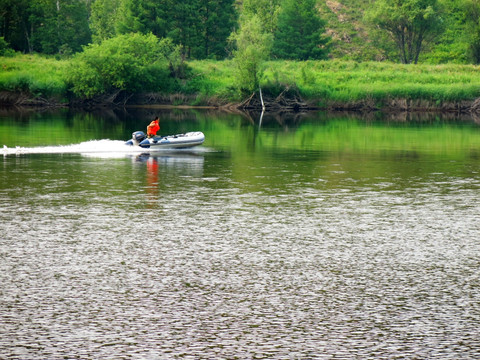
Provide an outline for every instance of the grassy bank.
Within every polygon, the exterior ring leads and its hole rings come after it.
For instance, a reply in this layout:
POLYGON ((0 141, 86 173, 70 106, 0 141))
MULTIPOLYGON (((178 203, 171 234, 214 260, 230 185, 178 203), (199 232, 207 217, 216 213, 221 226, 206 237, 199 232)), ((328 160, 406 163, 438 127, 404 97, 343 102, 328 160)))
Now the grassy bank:
POLYGON ((281 63, 271 64, 266 74, 267 82, 294 82, 299 88, 303 96, 308 99, 315 99, 320 102, 347 104, 351 102, 362 101, 372 101, 380 107, 393 100, 411 100, 432 102, 439 106, 448 102, 470 101, 480 96, 480 75, 479 68, 475 66, 455 65, 405 65, 371 62, 363 63, 330 61, 332 62, 281 63))
MULTIPOLYGON (((313 106, 324 108, 350 108, 362 103, 374 108, 400 107, 415 104, 429 108, 449 108, 453 105, 471 102, 480 96, 480 67, 472 65, 402 65, 389 63, 369 62, 361 63, 335 60, 298 62, 294 61, 272 61, 265 64, 264 76, 261 81, 264 92, 274 97, 283 91, 287 86, 296 88, 303 99, 313 106)), ((68 60, 58 60, 38 56, 23 55, 10 58, 0 58, 0 91, 5 99, 7 94, 27 94, 34 98, 53 98, 60 102, 68 101, 68 91, 71 84, 67 83, 68 60)), ((179 82, 177 93, 186 95, 183 100, 189 104, 202 105, 208 103, 224 104, 241 102, 243 96, 236 89, 235 72, 231 61, 193 61, 188 63, 191 69, 187 78, 179 82)), ((162 94, 164 99, 173 94, 162 94)))
MULTIPOLYGON (((271 61, 266 64, 262 85, 265 92, 277 95, 287 86, 297 87, 303 99, 318 107, 349 107, 359 103, 367 103, 376 108, 384 108, 390 106, 405 106, 405 101, 441 108, 454 103, 471 102, 480 96, 480 67, 471 65, 404 65, 388 63, 370 62, 362 63, 343 61, 309 61, 305 62, 285 61, 271 61)), ((210 62, 202 61, 190 63, 195 72, 203 75, 198 84, 199 92, 209 96, 217 96, 228 99, 234 92, 230 89, 235 80, 231 62, 210 62)))
POLYGON ((16 94, 23 94, 28 95, 34 98, 54 98, 59 101, 66 101, 66 96, 68 92, 68 88, 65 77, 68 61, 64 60, 60 61, 55 59, 32 55, 18 55, 14 57, 0 57, 0 91, 16 94))

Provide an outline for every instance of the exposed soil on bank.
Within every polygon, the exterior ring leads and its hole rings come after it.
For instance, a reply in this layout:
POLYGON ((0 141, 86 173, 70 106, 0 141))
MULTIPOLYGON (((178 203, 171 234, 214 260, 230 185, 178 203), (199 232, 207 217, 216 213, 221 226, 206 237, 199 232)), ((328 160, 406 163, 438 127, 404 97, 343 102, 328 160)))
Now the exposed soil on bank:
POLYGON ((120 92, 87 100, 61 101, 55 98, 47 98, 35 96, 28 93, 0 91, 0 106, 45 107, 74 107, 88 109, 108 108, 134 106, 158 108, 204 108, 237 111, 291 112, 293 113, 317 110, 334 111, 359 111, 366 112, 370 111, 399 112, 441 112, 472 113, 480 115, 480 99, 451 102, 436 102, 428 100, 416 99, 417 100, 395 98, 378 101, 371 99, 343 102, 331 101, 323 99, 305 99, 301 97, 297 90, 285 89, 282 93, 276 96, 265 94, 254 93, 243 101, 239 103, 230 103, 215 97, 207 98, 194 95, 175 94, 167 95, 149 93, 129 95, 120 92))

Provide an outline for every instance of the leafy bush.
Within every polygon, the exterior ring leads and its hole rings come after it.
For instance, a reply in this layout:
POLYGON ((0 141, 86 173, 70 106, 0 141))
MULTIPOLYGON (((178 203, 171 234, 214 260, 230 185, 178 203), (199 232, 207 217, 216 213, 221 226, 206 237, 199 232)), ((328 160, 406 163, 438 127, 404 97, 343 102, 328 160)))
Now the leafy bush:
POLYGON ((9 44, 5 41, 4 37, 0 37, 0 56, 13 56, 14 54, 14 49, 13 51, 10 47, 9 49, 9 44))
POLYGON ((122 35, 106 40, 100 44, 92 44, 84 48, 84 52, 76 55, 72 60, 68 81, 74 94, 80 97, 89 98, 98 95, 112 93, 119 90, 125 90, 129 92, 154 91, 167 91, 173 89, 175 80, 174 76, 184 72, 183 65, 179 55, 178 47, 174 46, 169 39, 158 40, 153 34, 145 35, 135 33, 122 35))

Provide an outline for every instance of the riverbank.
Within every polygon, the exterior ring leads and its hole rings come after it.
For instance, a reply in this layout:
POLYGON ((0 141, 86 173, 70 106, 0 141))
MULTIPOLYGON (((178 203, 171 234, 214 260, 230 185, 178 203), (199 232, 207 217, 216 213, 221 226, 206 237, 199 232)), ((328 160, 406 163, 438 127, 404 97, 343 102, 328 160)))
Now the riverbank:
MULTIPOLYGON (((210 99, 203 97, 200 103, 197 97, 186 97, 179 94, 174 94, 169 97, 161 96, 157 94, 136 94, 133 98, 138 101, 116 102, 106 101, 102 98, 70 102, 63 102, 55 98, 49 98, 39 97, 27 92, 13 92, 1 91, 0 96, 0 106, 42 107, 69 107, 91 109, 99 108, 130 107, 152 107, 166 109, 197 109, 244 110, 261 110, 262 106, 259 93, 252 94, 249 98, 241 102, 222 102, 215 98, 210 99), (155 98, 162 97, 161 101, 156 102, 151 100, 152 95, 156 95, 155 98)), ((290 98, 280 98, 264 97, 265 111, 270 112, 296 112, 324 110, 329 111, 374 111, 397 112, 458 112, 462 113, 471 112, 480 113, 480 99, 444 102, 440 103, 427 100, 401 99, 388 99, 379 104, 371 99, 366 99, 344 102, 334 101, 318 104, 323 99, 304 99, 300 97, 290 98)))
MULTIPOLYGON (((480 107, 477 100, 480 96, 480 67, 472 65, 407 65, 373 62, 334 61, 272 61, 265 63, 261 85, 266 108, 270 111, 338 110, 387 111, 427 111, 458 112, 477 111, 480 107)), ((235 69, 232 61, 188 61, 189 72, 185 79, 179 79, 175 92, 168 93, 162 92, 160 83, 158 91, 132 93, 127 90, 117 91, 88 99, 74 97, 67 79, 69 61, 30 55, 19 55, 12 58, 0 57, 0 105, 36 106, 107 107, 134 105, 150 105, 228 108, 257 109, 262 107, 258 92, 254 94, 241 93, 236 87, 235 69)))

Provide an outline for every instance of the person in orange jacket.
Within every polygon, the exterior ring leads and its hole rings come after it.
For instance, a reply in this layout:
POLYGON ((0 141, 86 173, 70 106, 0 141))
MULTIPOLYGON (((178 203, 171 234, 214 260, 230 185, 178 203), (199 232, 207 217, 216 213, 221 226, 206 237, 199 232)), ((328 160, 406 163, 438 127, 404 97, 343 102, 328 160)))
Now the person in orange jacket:
POLYGON ((159 123, 159 119, 157 116, 147 127, 147 135, 149 138, 155 136, 160 129, 159 123))

